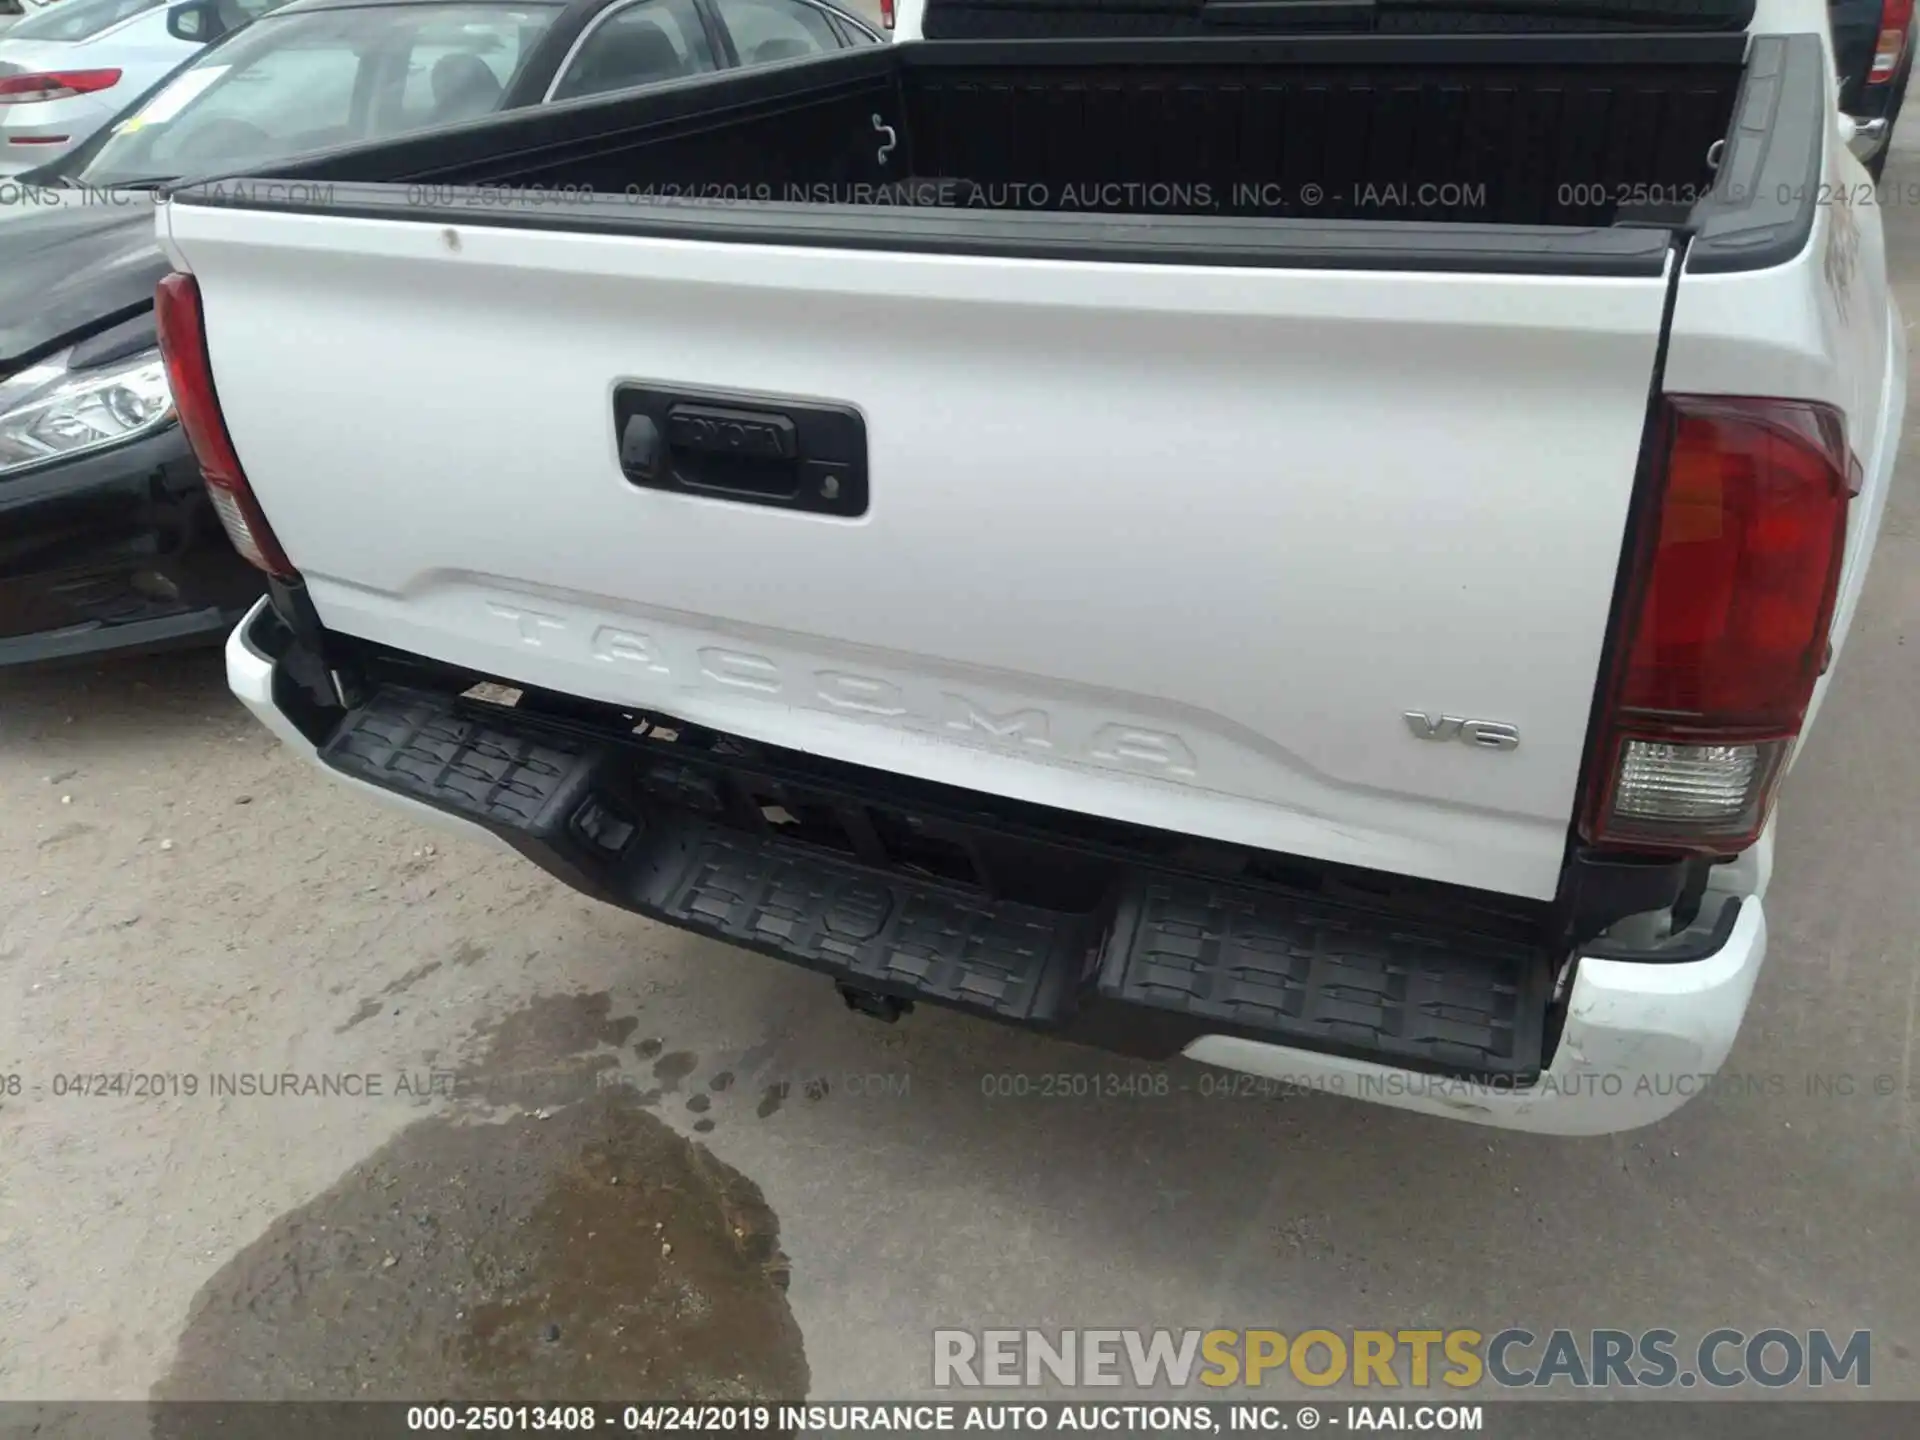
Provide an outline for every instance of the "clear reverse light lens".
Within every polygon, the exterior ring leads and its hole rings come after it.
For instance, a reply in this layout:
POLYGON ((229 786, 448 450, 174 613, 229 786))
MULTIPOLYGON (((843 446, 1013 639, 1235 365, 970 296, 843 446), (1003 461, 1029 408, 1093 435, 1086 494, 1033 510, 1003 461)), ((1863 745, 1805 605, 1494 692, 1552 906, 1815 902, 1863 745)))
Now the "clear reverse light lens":
POLYGON ((263 569, 269 569, 268 564, 255 540, 240 504, 230 491, 222 487, 209 485, 207 489, 209 498, 226 534, 243 559, 263 569))
POLYGON ((86 370, 69 370, 67 355, 60 355, 0 382, 0 477, 51 461, 111 447, 164 428, 175 420, 173 400, 157 348, 86 370))
POLYGON ((1620 832, 1652 840, 1668 826, 1682 827, 1690 833, 1742 833, 1757 823, 1775 770, 1789 742, 1691 745, 1630 739, 1624 747, 1613 799, 1612 825, 1620 832))

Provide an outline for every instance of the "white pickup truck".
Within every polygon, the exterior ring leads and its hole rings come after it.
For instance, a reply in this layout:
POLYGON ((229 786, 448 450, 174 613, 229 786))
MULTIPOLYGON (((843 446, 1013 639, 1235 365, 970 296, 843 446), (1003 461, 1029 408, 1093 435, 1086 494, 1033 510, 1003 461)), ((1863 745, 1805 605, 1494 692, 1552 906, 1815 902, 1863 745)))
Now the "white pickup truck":
POLYGON ((493 118, 178 190, 158 210, 172 264, 157 306, 176 404, 233 537, 273 590, 229 641, 231 686, 267 726, 346 782, 509 845, 588 895, 830 975, 853 1008, 890 1020, 919 1000, 1145 1057, 1174 1057, 1494 1126, 1598 1134, 1655 1121, 1703 1087, 1732 1045, 1765 955, 1773 802, 1861 594, 1901 428, 1907 355, 1868 182, 1849 149, 1819 0, 930 0, 902 12, 901 43, 493 118))

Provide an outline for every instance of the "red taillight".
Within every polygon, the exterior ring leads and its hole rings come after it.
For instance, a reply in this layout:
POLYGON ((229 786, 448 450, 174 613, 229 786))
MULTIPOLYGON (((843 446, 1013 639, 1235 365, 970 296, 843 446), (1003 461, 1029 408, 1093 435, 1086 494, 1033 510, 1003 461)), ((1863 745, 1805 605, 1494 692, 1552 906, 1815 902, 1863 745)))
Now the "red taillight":
POLYGON ((269 528, 235 453, 220 410, 209 359, 201 299, 196 280, 190 274, 172 273, 161 279, 156 292, 156 316, 159 344, 174 403, 184 432, 200 466, 214 507, 233 544, 244 558, 274 577, 293 580, 298 574, 269 528))
POLYGON ((895 28, 895 0, 879 0, 880 16, 881 23, 883 28, 890 31, 895 28))
POLYGON ((1893 78, 1903 56, 1913 15, 1913 0, 1882 0, 1881 15, 1873 62, 1868 78, 1869 85, 1883 83, 1893 78))
POLYGON ((1843 418, 1828 406, 1794 401, 1668 396, 1660 434, 1663 461, 1657 515, 1633 560, 1618 652, 1581 830, 1590 843, 1732 855, 1752 843, 1764 827, 1782 766, 1798 732, 1824 662, 1844 551, 1847 507, 1853 488, 1843 418))
POLYGON ((27 73, 0 77, 0 105, 31 103, 66 99, 77 95, 93 93, 111 88, 119 83, 123 72, 118 69, 94 69, 88 70, 27 73))

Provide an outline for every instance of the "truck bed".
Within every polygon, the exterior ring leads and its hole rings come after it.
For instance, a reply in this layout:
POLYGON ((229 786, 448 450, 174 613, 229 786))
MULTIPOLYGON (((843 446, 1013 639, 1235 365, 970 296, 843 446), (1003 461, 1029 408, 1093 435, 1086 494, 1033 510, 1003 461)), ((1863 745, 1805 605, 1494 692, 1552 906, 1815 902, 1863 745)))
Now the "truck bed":
MULTIPOLYGON (((1657 271, 1665 245, 1645 231, 1683 222, 1707 197, 1747 70, 1744 34, 1464 36, 920 43, 878 48, 510 115, 280 167, 271 178, 333 184, 336 203, 426 208, 468 186, 493 189, 497 204, 458 198, 477 223, 567 224, 567 201, 591 198, 638 223, 813 235, 819 244, 968 243, 969 237, 1047 248, 1070 230, 1086 245, 1150 239, 1184 263, 1317 239, 1349 256, 1416 242, 1467 252, 1590 257, 1595 266, 1657 271), (405 185, 405 194, 359 196, 363 184, 405 185), (510 198, 532 189, 549 201, 537 207, 510 198), (1353 222, 1421 229, 1353 231, 1353 222)), ((266 187, 218 181, 211 195, 250 191, 250 203, 275 203, 266 187)), ((1761 41, 1760 69, 1784 67, 1791 45, 1761 41)), ((1777 106, 1772 89, 1749 99, 1777 106)))

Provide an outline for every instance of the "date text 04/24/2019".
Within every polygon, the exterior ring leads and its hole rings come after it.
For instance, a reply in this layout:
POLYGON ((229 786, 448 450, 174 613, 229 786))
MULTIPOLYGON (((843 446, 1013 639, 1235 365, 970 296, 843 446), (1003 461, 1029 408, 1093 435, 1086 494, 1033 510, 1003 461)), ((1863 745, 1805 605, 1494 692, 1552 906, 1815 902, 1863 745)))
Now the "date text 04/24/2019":
POLYGON ((1782 204, 1796 205, 1810 201, 1817 206, 1892 207, 1920 204, 1920 183, 1858 181, 1839 183, 1820 183, 1812 185, 1781 184, 1774 197, 1782 204))

